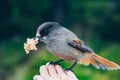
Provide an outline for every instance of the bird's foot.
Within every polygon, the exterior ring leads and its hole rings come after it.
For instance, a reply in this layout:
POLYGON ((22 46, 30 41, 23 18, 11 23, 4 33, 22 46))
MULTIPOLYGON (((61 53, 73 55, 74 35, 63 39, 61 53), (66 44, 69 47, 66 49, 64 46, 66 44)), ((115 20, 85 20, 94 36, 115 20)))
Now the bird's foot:
POLYGON ((65 70, 63 71, 72 71, 73 73, 73 70, 72 70, 76 64, 77 62, 76 60, 70 68, 63 69, 65 70))
POLYGON ((59 60, 55 62, 52 61, 48 64, 56 65, 60 65, 59 62, 65 61, 61 59, 62 60, 59 60))
POLYGON ((67 71, 72 71, 73 72, 72 68, 66 68, 64 69, 65 73, 67 71))
POLYGON ((61 65, 59 63, 51 61, 49 64, 56 65, 61 65))

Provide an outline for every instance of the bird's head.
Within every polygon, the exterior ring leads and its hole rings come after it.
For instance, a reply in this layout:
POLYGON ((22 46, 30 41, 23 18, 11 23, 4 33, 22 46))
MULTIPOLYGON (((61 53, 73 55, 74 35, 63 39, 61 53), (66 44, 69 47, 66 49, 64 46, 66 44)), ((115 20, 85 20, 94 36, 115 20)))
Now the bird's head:
POLYGON ((36 38, 39 38, 40 41, 41 39, 42 38, 49 35, 52 31, 60 26, 60 24, 56 22, 46 22, 42 24, 38 27, 36 34, 36 38))

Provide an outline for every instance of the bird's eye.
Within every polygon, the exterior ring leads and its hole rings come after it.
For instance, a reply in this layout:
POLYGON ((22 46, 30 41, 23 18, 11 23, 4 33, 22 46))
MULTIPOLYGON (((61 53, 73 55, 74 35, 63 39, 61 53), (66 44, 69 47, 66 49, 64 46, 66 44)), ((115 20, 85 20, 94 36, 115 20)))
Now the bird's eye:
POLYGON ((40 33, 42 37, 43 36, 46 36, 50 33, 53 28, 53 26, 46 26, 45 28, 41 29, 40 33))
POLYGON ((44 36, 48 35, 48 30, 46 30, 44 29, 40 31, 41 36, 44 36))
POLYGON ((47 30, 44 31, 47 32, 47 30))

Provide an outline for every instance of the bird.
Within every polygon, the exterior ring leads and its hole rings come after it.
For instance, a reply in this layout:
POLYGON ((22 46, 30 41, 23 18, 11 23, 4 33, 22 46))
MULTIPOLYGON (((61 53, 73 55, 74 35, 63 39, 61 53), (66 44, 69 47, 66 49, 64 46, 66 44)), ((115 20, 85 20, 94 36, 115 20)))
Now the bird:
POLYGON ((68 29, 62 26, 57 22, 45 22, 41 24, 37 29, 35 38, 38 38, 40 42, 41 42, 45 43, 46 47, 47 47, 48 51, 57 57, 61 59, 55 62, 58 63, 65 60, 66 61, 74 61, 73 65, 69 68, 67 69, 72 70, 73 67, 78 63, 78 64, 82 64, 86 66, 88 66, 90 64, 97 69, 108 70, 115 70, 120 69, 120 66, 117 64, 96 54, 83 40, 77 37, 77 35, 68 29))

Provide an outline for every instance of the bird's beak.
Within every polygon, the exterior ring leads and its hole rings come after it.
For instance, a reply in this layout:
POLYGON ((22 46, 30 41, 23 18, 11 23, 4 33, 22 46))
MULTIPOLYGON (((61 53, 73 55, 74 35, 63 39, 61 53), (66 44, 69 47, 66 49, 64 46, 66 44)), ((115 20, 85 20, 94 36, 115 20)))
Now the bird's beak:
POLYGON ((41 41, 41 35, 37 34, 36 35, 34 38, 35 39, 39 39, 37 40, 41 41))

